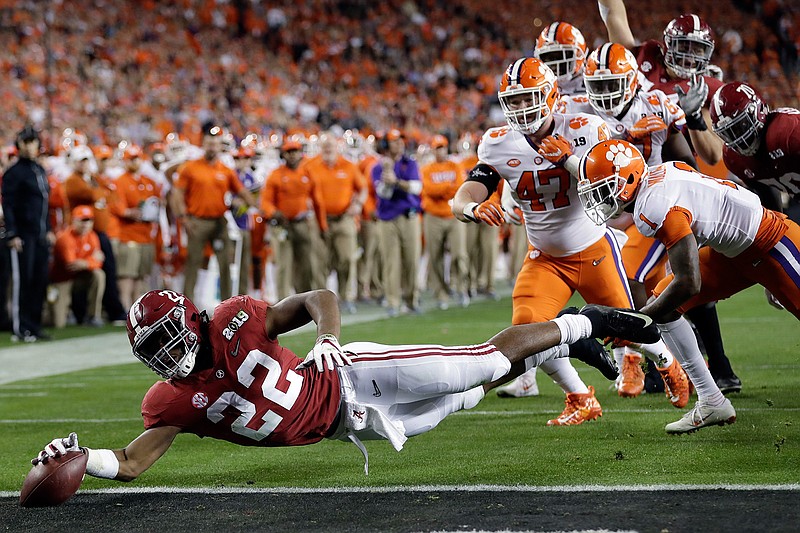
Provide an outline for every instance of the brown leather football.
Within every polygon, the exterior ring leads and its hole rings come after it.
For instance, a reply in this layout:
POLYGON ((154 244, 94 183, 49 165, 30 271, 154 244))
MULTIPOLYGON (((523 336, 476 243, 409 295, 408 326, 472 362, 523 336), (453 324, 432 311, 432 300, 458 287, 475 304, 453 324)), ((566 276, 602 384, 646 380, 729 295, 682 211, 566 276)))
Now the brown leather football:
POLYGON ((32 467, 22 486, 19 503, 24 507, 40 507, 60 505, 74 495, 80 486, 86 470, 88 455, 80 451, 71 451, 58 458, 51 458, 45 463, 40 463, 32 467))

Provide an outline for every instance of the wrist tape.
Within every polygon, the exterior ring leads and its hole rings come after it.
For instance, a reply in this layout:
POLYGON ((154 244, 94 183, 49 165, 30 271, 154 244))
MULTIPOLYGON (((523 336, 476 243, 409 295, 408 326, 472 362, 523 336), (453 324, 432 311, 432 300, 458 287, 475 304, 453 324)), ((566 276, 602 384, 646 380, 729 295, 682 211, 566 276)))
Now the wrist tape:
POLYGON ((112 450, 104 449, 95 449, 83 448, 84 452, 88 454, 86 473, 95 477, 109 479, 115 479, 119 471, 119 461, 112 450))

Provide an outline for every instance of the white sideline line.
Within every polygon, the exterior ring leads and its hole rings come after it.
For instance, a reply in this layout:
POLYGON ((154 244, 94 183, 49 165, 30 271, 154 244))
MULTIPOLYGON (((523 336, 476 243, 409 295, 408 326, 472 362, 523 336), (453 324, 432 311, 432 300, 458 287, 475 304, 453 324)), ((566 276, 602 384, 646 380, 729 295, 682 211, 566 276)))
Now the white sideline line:
MULTIPOLYGON (((106 423, 129 422, 141 422, 142 418, 118 418, 96 419, 62 418, 60 419, 0 419, 0 424, 40 424, 63 423, 106 423)), ((454 413, 449 416, 513 416, 528 415, 532 416, 551 415, 559 411, 552 410, 480 411, 468 410, 454 413)), ((683 412, 680 410, 665 409, 629 409, 605 410, 605 413, 638 413, 655 414, 674 413, 683 412)), ((795 412, 800 411, 800 407, 796 408, 776 408, 772 407, 740 408, 736 407, 737 412, 761 412, 765 411, 788 412, 795 412)))
MULTIPOLYGON (((319 488, 285 487, 263 488, 225 487, 208 488, 204 487, 128 487, 82 490, 80 494, 159 494, 163 493, 176 494, 263 494, 276 493, 281 494, 350 493, 355 494, 364 493, 469 492, 528 492, 537 493, 560 492, 645 492, 678 491, 720 490, 737 491, 800 491, 800 484, 741 485, 733 484, 721 484, 701 485, 697 484, 655 485, 587 485, 565 486, 501 485, 482 485, 425 485, 382 487, 325 487, 319 488)), ((0 491, 0 497, 18 497, 20 492, 12 491, 0 491)))

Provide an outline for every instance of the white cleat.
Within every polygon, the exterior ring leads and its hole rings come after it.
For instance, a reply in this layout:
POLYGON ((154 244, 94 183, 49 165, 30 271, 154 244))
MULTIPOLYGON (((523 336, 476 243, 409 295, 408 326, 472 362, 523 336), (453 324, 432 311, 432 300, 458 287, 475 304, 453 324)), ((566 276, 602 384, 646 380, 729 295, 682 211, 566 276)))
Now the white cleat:
POLYGON ((526 372, 510 382, 502 386, 497 388, 497 396, 503 398, 516 398, 538 396, 539 392, 538 385, 536 379, 536 369, 535 368, 526 372))
POLYGON ((677 421, 666 425, 665 429, 668 434, 678 434, 691 433, 706 426, 732 424, 736 421, 736 412, 729 400, 725 399, 723 405, 712 407, 698 400, 693 408, 677 421))

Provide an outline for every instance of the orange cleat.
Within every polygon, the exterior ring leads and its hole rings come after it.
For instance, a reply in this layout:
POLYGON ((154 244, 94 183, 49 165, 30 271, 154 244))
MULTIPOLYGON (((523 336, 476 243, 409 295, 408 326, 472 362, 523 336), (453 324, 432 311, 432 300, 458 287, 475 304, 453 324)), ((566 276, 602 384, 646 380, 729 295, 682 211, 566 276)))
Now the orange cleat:
POLYGON ((577 425, 581 424, 585 421, 594 420, 602 415, 602 408, 595 396, 595 391, 593 387, 589 386, 589 393, 568 393, 565 401, 566 405, 561 415, 554 419, 548 420, 547 426, 562 426, 577 425))
POLYGON ((690 393, 690 382, 685 372, 677 360, 673 358, 673 363, 668 367, 663 369, 659 368, 658 370, 661 375, 665 385, 665 394, 675 408, 683 408, 688 404, 690 393))
POLYGON ((641 366, 642 356, 638 354, 625 354, 624 356, 621 374, 621 379, 618 385, 618 396, 632 398, 640 395, 644 389, 644 384, 645 376, 641 366))

